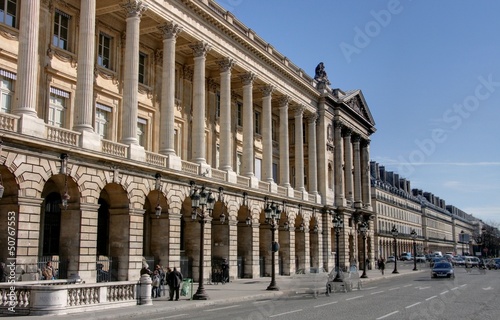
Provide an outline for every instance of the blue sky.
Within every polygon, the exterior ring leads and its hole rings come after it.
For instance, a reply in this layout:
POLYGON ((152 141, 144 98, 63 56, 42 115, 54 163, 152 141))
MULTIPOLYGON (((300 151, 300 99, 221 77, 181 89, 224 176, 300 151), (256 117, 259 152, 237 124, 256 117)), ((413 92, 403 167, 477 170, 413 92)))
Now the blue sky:
POLYGON ((500 1, 442 0, 438 1, 384 0, 302 0, 218 0, 219 4, 231 12, 242 22, 308 74, 313 76, 316 65, 323 61, 333 88, 362 90, 376 123, 377 132, 371 136, 371 158, 411 181, 411 187, 434 193, 438 197, 486 222, 500 224, 500 107, 500 18, 500 1))

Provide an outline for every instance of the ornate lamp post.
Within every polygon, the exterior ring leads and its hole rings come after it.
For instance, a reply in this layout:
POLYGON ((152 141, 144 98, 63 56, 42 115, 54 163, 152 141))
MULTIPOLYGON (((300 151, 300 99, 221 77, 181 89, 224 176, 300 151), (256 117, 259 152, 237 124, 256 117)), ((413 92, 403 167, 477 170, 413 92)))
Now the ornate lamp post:
POLYGON ((391 232, 394 238, 394 261, 394 269, 392 273, 394 274, 398 274, 399 273, 397 269, 397 238, 399 234, 399 233, 395 225, 393 225, 391 232))
POLYGON ((366 240, 368 229, 368 225, 366 221, 363 221, 359 226, 358 231, 361 233, 363 241, 363 272, 360 278, 367 278, 366 269, 366 240))
POLYGON ((417 267, 416 258, 417 253, 416 246, 416 239, 418 235, 415 229, 413 229, 410 234, 413 240, 413 258, 414 266, 413 271, 418 271, 417 267))
MULTIPOLYGON (((480 250, 481 258, 482 256, 482 249, 483 239, 482 235, 478 234, 477 233, 474 237, 474 239, 477 245, 479 250, 480 250)), ((474 254, 475 256, 475 251, 474 254)))
POLYGON ((194 182, 191 182, 191 196, 190 196, 192 203, 192 219, 194 220, 198 219, 200 223, 200 252, 199 281, 199 285, 197 291, 193 296, 193 300, 207 300, 208 296, 205 291, 204 286, 203 276, 204 264, 204 230, 206 219, 210 216, 215 204, 215 198, 211 191, 206 192, 205 187, 201 187, 201 191, 199 193, 197 188, 195 187, 194 182))
POLYGON ((279 221, 281 217, 281 211, 278 206, 275 205, 273 201, 269 205, 269 199, 265 196, 265 207, 264 211, 265 215, 265 222, 270 225, 270 229, 272 233, 272 237, 271 241, 272 247, 272 258, 271 263, 272 265, 271 282, 266 290, 271 290, 276 291, 280 289, 277 287, 275 277, 275 252, 278 251, 279 247, 278 243, 275 240, 275 232, 279 225, 279 221))
MULTIPOLYGON (((336 237, 336 275, 333 281, 336 282, 342 282, 341 276, 340 273, 340 254, 339 239, 340 233, 343 228, 344 224, 342 217, 340 214, 336 214, 332 219, 336 237)), ((331 214, 333 214, 332 211, 331 214)))

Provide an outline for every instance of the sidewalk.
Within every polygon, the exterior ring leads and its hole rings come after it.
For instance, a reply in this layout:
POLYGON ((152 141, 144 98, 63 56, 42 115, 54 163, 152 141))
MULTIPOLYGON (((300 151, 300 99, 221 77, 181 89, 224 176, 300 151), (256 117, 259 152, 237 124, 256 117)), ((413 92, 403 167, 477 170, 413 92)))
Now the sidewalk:
MULTIPOLYGON (((37 316, 26 316, 16 317, 16 319, 37 319, 50 317, 55 320, 106 319, 131 319, 140 315, 144 315, 159 316, 177 310, 210 306, 247 301, 254 301, 264 299, 274 299, 294 293, 286 288, 290 288, 290 277, 286 276, 276 276, 276 282, 281 291, 267 291, 266 289, 270 282, 270 277, 251 279, 238 279, 225 284, 208 284, 204 286, 210 300, 190 300, 186 297, 181 296, 179 301, 168 301, 168 295, 153 300, 153 306, 147 306, 141 305, 120 308, 108 309, 63 315, 37 316)), ((419 267, 419 271, 412 271, 413 263, 411 266, 398 263, 398 268, 399 274, 392 274, 394 264, 390 263, 383 276, 379 270, 367 270, 367 278, 362 279, 363 283, 421 272, 428 272, 428 266, 419 267)), ((193 283, 193 292, 195 293, 198 287, 198 283, 193 283)))

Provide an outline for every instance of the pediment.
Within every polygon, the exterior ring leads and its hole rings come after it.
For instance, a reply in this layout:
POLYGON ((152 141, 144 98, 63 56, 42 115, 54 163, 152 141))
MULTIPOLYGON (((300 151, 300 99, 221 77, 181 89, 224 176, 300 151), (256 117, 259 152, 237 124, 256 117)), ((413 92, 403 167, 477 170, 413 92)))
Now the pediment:
POLYGON ((354 112, 358 114, 373 126, 376 126, 372 115, 361 91, 362 90, 353 90, 351 91, 346 91, 344 96, 340 98, 342 98, 343 103, 347 106, 354 112))

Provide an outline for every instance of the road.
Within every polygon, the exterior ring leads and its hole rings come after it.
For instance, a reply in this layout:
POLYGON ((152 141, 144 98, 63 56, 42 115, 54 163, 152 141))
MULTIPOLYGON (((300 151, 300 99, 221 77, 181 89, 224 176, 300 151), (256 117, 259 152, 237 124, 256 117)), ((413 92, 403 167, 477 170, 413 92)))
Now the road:
POLYGON ((159 317, 151 315, 143 319, 153 320, 166 319, 243 320, 273 319, 282 320, 306 320, 326 319, 345 320, 365 319, 382 320, 411 319, 468 320, 500 320, 500 271, 490 271, 485 275, 480 275, 477 271, 468 275, 463 268, 456 268, 456 279, 430 279, 430 272, 418 273, 376 281, 366 283, 363 289, 345 293, 334 293, 329 297, 322 295, 317 298, 307 295, 298 295, 285 297, 275 300, 269 300, 246 302, 230 305, 220 305, 202 308, 176 311, 159 317))

